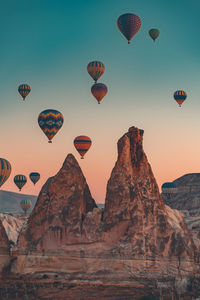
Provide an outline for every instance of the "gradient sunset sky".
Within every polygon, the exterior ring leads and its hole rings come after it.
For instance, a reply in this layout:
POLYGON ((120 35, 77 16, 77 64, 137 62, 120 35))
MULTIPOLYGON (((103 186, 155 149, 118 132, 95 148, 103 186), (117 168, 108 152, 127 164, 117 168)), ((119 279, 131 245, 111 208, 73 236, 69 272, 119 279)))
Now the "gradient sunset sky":
POLYGON ((48 177, 56 174, 68 153, 73 153, 81 166, 95 200, 100 203, 104 202, 107 182, 117 157, 117 141, 132 125, 144 129, 144 148, 159 186, 166 181, 171 181, 187 173, 200 172, 200 37, 199 33, 200 23, 200 0, 194 0, 103 0, 99 1, 38 0, 33 1, 11 0, 0 4, 0 96, 1 142, 0 157, 7 159, 12 164, 12 174, 1 189, 17 192, 13 179, 16 174, 23 174, 27 176, 33 171, 41 173, 41 179, 34 188, 30 179, 21 191, 24 193, 37 195, 48 177), (38 126, 37 119, 40 111, 51 108, 61 111, 65 120, 62 128, 55 137, 52 144, 48 144, 46 137, 38 126), (93 81, 86 71, 87 65, 92 60, 101 60, 105 65, 106 71, 99 81, 107 85, 108 93, 99 106, 90 91, 93 81), (141 18, 142 25, 140 30, 129 45, 116 26, 117 17, 126 12, 134 13, 141 18), (93 143, 84 160, 81 160, 73 145, 73 139, 79 135, 88 135, 93 143), (188 98, 180 109, 173 98, 173 92, 179 89, 186 91, 188 98), (31 87, 31 94, 23 102, 17 90, 20 83, 28 83, 31 87), (160 36, 154 44, 147 33, 150 28, 159 28, 160 36))

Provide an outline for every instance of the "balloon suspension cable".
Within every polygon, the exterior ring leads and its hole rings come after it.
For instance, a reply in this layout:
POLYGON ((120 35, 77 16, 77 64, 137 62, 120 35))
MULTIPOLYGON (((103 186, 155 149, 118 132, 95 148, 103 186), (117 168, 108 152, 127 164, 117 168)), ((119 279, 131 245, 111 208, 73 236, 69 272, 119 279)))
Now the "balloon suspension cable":
POLYGON ((49 139, 48 143, 52 143, 51 139, 50 141, 49 139))
POLYGON ((21 189, 18 190, 21 192, 21 189))

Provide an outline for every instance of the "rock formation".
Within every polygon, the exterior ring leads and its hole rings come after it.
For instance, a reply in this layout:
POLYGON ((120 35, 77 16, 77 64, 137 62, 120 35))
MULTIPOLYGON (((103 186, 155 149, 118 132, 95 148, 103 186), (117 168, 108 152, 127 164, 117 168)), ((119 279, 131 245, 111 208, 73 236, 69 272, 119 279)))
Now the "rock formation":
POLYGON ((12 245, 16 244, 19 234, 20 230, 21 232, 22 227, 27 220, 27 217, 16 217, 10 214, 2 213, 0 213, 0 219, 5 230, 9 241, 9 243, 14 244, 12 245))
POLYGON ((88 212, 92 211, 93 209, 97 207, 94 200, 91 195, 84 176, 78 164, 73 155, 69 154, 66 159, 61 169, 56 176, 49 178, 45 185, 43 187, 40 193, 35 207, 29 218, 27 227, 20 236, 18 246, 20 249, 25 248, 31 250, 57 250, 66 245, 66 244, 81 243, 83 221, 88 212))
POLYGON ((8 264, 10 260, 9 253, 9 242, 4 228, 0 219, 0 276, 4 267, 8 264))
POLYGON ((173 181, 177 185, 176 193, 168 197, 162 192, 162 197, 165 204, 169 205, 172 209, 176 209, 182 212, 184 215, 186 223, 191 233, 196 246, 197 246, 200 251, 200 173, 189 173, 191 174, 186 174, 177 179, 173 181))
POLYGON ((160 277, 164 274, 173 276, 179 272, 187 273, 193 271, 195 267, 192 261, 196 249, 181 213, 165 206, 160 196, 157 184, 142 147, 143 131, 132 126, 127 133, 118 141, 118 158, 108 183, 104 213, 98 208, 90 193, 88 186, 81 170, 73 155, 69 154, 57 175, 48 179, 41 191, 33 211, 30 216, 26 227, 21 231, 18 242, 16 254, 17 259, 12 266, 12 271, 20 273, 62 272, 75 279, 84 280, 103 280, 114 282, 124 280, 129 280, 135 276, 149 276, 160 277))
POLYGON ((131 245, 132 253, 138 254, 168 256, 191 255, 194 250, 194 244, 182 217, 178 226, 173 226, 170 219, 175 213, 166 209, 164 204, 161 198, 157 184, 146 156, 143 150, 143 131, 131 126, 128 132, 118 141, 118 159, 112 172, 111 177, 108 183, 104 214, 104 220, 108 227, 112 227, 122 222, 127 224, 124 228, 123 241, 131 245))
POLYGON ((162 197, 165 203, 174 209, 177 209, 182 211, 187 210, 190 216, 200 216, 200 173, 192 173, 190 174, 184 174, 186 175, 180 177, 173 181, 176 185, 177 186, 177 190, 176 194, 175 194, 169 198, 167 198, 165 194, 162 194, 162 197))

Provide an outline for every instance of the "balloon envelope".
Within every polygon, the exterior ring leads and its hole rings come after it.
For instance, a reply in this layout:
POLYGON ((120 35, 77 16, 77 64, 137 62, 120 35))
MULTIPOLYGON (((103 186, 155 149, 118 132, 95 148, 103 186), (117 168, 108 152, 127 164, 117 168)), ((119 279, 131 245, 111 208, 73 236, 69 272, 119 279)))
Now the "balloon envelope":
POLYGON ((10 164, 6 159, 0 158, 0 187, 4 184, 9 177, 11 173, 11 166, 10 164))
POLYGON ((155 41, 158 37, 160 33, 161 32, 157 29, 153 28, 154 29, 150 29, 149 32, 150 37, 155 41))
POLYGON ((100 102, 104 97, 107 93, 108 90, 106 85, 101 83, 96 83, 91 87, 91 91, 94 97, 95 97, 99 104, 100 104, 100 102))
POLYGON ((179 105, 180 108, 182 104, 185 100, 186 100, 187 96, 186 92, 185 92, 181 90, 177 90, 174 94, 174 98, 179 105))
POLYGON ((27 84, 21 84, 18 88, 18 92, 19 92, 23 99, 24 101, 26 97, 29 93, 30 93, 31 89, 29 85, 27 84))
POLYGON ((117 25, 120 31, 125 37, 128 41, 129 44, 130 42, 130 41, 133 37, 139 30, 141 26, 141 20, 137 15, 129 13, 127 13, 120 16, 117 21, 117 25))
POLYGON ((74 139, 74 145, 76 149, 79 153, 80 154, 82 159, 84 158, 84 156, 91 146, 91 139, 87 136, 79 136, 74 139))
POLYGON ((97 81, 103 74, 105 70, 105 67, 103 63, 99 61, 92 61, 94 62, 90 62, 87 67, 87 70, 89 74, 94 80, 96 83, 97 81))
POLYGON ((25 184, 26 184, 27 180, 26 176, 24 175, 18 174, 20 175, 16 175, 14 178, 14 182, 19 189, 20 192, 22 188, 25 184))
POLYGON ((34 186, 40 178, 40 174, 37 172, 33 172, 29 174, 29 176, 30 180, 34 183, 34 186))
POLYGON ((26 199, 27 200, 22 200, 20 203, 21 208, 24 210, 24 211, 26 215, 27 210, 31 208, 32 206, 32 205, 31 201, 26 199))
POLYGON ((64 121, 64 117, 63 116, 59 111, 51 109, 48 109, 41 112, 38 117, 38 123, 40 127, 44 133, 47 137, 49 141, 50 144, 51 142, 51 141, 56 134, 60 129, 62 126, 64 121))

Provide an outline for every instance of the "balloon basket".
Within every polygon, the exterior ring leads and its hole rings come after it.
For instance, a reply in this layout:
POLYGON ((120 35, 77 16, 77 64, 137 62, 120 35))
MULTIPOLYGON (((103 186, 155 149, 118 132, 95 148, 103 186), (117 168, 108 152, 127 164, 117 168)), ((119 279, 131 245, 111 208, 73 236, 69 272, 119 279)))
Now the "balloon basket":
POLYGON ((48 141, 48 143, 52 143, 52 141, 48 141))

